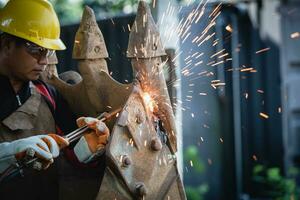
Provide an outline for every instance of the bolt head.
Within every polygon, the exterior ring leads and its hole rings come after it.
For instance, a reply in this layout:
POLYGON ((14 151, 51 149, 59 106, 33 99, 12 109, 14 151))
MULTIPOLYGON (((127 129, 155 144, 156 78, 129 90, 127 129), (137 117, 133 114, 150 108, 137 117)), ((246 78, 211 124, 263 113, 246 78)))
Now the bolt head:
POLYGON ((139 183, 136 183, 135 190, 136 188, 136 194, 140 197, 142 197, 146 195, 147 194, 147 190, 145 184, 141 182, 137 182, 139 183))
POLYGON ((151 149, 155 151, 158 151, 162 149, 162 144, 159 138, 157 137, 156 137, 152 139, 151 142, 151 149))
POLYGON ((131 165, 131 161, 129 157, 128 156, 124 156, 122 160, 122 165, 125 167, 127 167, 131 165))

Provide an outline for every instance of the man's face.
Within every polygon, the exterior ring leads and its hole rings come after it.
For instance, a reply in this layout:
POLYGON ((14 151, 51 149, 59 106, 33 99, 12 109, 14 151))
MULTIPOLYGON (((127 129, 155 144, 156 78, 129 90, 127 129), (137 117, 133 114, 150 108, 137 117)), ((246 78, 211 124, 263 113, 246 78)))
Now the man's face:
POLYGON ((52 53, 52 52, 48 50, 30 42, 25 41, 20 44, 16 45, 16 43, 12 44, 8 55, 7 64, 7 68, 9 72, 10 76, 18 80, 25 81, 37 80, 43 71, 44 71, 48 61, 47 59, 50 55, 48 54, 52 53))

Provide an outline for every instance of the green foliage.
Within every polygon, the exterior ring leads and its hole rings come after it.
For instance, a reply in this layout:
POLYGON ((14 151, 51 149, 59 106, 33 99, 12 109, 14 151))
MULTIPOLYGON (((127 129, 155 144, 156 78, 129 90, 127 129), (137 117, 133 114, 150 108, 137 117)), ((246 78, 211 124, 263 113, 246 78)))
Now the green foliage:
POLYGON ((126 12, 124 9, 129 9, 127 10, 129 13, 134 11, 132 9, 137 7, 138 0, 86 0, 85 3, 85 4, 90 6, 91 7, 99 14, 99 13, 106 14, 114 14, 126 12))
POLYGON ((185 189, 187 197, 188 200, 204 200, 204 195, 209 191, 209 187, 208 184, 202 184, 197 187, 193 187, 189 186, 185 187, 185 189))
MULTIPOLYGON (((193 175, 191 176, 198 176, 198 177, 205 172, 205 166, 204 162, 200 159, 199 151, 196 146, 190 145, 184 152, 184 157, 185 163, 192 163, 191 171, 189 172, 193 175)), ((205 183, 198 183, 198 185, 197 186, 193 186, 187 185, 185 188, 186 193, 187 197, 188 200, 202 200, 204 199, 204 195, 209 191, 209 186, 208 184, 204 182, 205 183)))
POLYGON ((185 157, 186 162, 188 162, 192 161, 193 165, 193 169, 198 173, 200 174, 204 172, 205 170, 205 166, 203 161, 199 159, 199 154, 198 150, 196 146, 190 146, 186 149, 185 153, 184 157, 185 157))
MULTIPOLYGON (((86 5, 92 8, 97 18, 103 18, 112 17, 116 15, 123 14, 127 14, 131 13, 136 12, 139 0, 49 0, 52 2, 62 24, 68 24, 77 22, 81 19, 83 7, 86 5)), ((152 0, 147 0, 148 4, 152 0)))
MULTIPOLYGON (((299 188, 297 188, 296 182, 293 178, 288 178, 283 176, 282 175, 279 168, 275 167, 268 168, 262 165, 256 165, 253 169, 253 180, 255 188, 254 189, 254 195, 257 196, 266 198, 270 198, 276 200, 283 200, 298 199, 299 195, 299 188)), ((298 169, 294 168, 291 168, 288 173, 288 176, 290 177, 294 176, 298 174, 298 169)))
POLYGON ((62 25, 73 23, 75 23, 79 21, 81 19, 83 7, 82 2, 80 1, 71 2, 70 0, 50 0, 50 1, 54 7, 55 10, 62 25))

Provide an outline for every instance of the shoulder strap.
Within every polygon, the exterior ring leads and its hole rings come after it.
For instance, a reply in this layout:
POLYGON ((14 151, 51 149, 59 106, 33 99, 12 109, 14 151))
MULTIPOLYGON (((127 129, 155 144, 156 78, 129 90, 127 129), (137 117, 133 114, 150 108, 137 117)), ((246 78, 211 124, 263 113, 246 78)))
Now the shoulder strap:
MULTIPOLYGON (((38 92, 48 101, 48 105, 52 107, 50 110, 51 110, 51 111, 53 115, 56 108, 56 104, 54 99, 50 94, 47 87, 44 84, 40 83, 34 83, 35 86, 38 92)), ((63 131, 56 125, 56 130, 57 134, 62 136, 63 135, 63 131)))
POLYGON ((51 104, 54 110, 56 109, 56 104, 54 99, 50 94, 46 86, 41 83, 34 83, 34 84, 36 87, 38 92, 46 98, 51 104))

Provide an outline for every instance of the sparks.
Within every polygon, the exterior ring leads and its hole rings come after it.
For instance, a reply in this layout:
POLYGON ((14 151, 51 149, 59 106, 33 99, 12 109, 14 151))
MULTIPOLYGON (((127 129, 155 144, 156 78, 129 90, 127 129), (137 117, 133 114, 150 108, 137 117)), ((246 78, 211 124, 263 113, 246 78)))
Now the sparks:
POLYGON ((204 128, 208 128, 209 130, 210 127, 208 125, 204 124, 203 126, 204 128))
POLYGON ((220 80, 212 80, 211 83, 216 83, 220 82, 220 80))
POLYGON ((230 26, 232 25, 227 25, 225 29, 229 32, 232 33, 233 31, 232 27, 230 26))
POLYGON ((208 164, 211 165, 212 165, 212 160, 210 159, 208 159, 208 164))
POLYGON ((111 21, 114 26, 115 24, 112 18, 110 18, 111 21))
POLYGON ((193 161, 191 159, 190 162, 191 167, 193 167, 193 161))
POLYGON ((224 53, 226 54, 221 55, 218 57, 219 59, 225 57, 229 55, 229 53, 224 53))
POLYGON ((216 53, 209 57, 212 58, 216 56, 226 50, 224 49, 222 49, 222 50, 216 53))
POLYGON ((252 66, 251 68, 244 68, 239 71, 243 72, 252 71, 253 70, 252 66))
POLYGON ((131 28, 129 24, 127 24, 129 32, 131 32, 131 28))
POLYGON ((224 63, 224 61, 220 61, 218 62, 211 65, 212 66, 214 66, 224 63))
POLYGON ((295 32, 293 33, 289 36, 293 39, 299 38, 300 37, 300 33, 299 32, 295 32))
POLYGON ((257 92, 263 94, 265 92, 262 90, 258 89, 257 92))
POLYGON ((268 48, 266 48, 256 51, 256 55, 257 54, 268 51, 270 50, 269 46, 268 48))
POLYGON ((256 155, 253 155, 252 157, 254 161, 257 161, 258 160, 256 155))
POLYGON ((269 117, 267 114, 260 112, 260 116, 266 119, 270 118, 269 117))
POLYGON ((153 8, 157 7, 156 6, 156 0, 153 0, 153 8))

